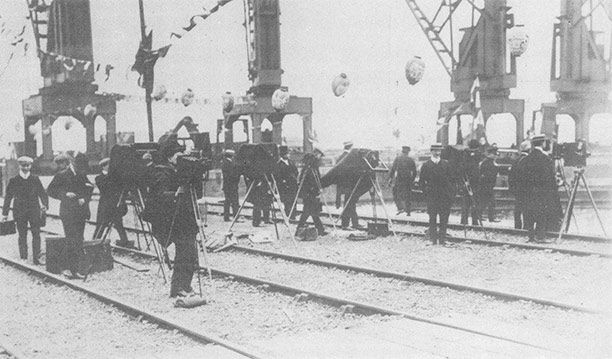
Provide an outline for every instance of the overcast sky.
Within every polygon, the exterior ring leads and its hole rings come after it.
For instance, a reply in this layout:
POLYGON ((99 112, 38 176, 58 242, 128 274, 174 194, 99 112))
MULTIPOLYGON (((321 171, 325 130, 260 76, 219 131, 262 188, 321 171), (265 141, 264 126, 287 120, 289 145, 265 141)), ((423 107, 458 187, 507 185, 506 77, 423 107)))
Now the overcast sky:
MULTIPOLYGON (((449 78, 403 0, 368 1, 364 0, 281 0, 281 45, 283 81, 293 95, 313 97, 313 119, 322 147, 339 147, 343 141, 351 139, 359 146, 378 148, 408 144, 418 147, 419 138, 427 144, 434 140, 439 102, 453 100, 449 88, 449 78), (426 64, 425 74, 420 83, 410 86, 404 76, 405 63, 415 55, 421 56, 426 64), (331 92, 331 80, 342 71, 348 74, 351 84, 346 96, 338 98, 331 92), (400 129, 400 139, 396 140, 392 134, 394 129, 400 129)), ((210 104, 191 108, 188 112, 199 122, 201 130, 209 130, 214 139, 215 120, 221 117, 221 95, 226 91, 242 95, 249 87, 244 28, 243 1, 233 0, 174 44, 166 58, 160 60, 156 68, 156 84, 162 84, 178 96, 187 88, 192 88, 198 97, 211 99, 210 104)), ((115 66, 108 82, 104 82, 104 73, 98 74, 95 79, 102 91, 141 95, 143 91, 136 86, 136 77, 127 70, 133 61, 139 38, 138 0, 91 0, 94 62, 115 66)), ((555 101, 549 90, 550 53, 553 23, 559 12, 559 1, 508 1, 517 24, 524 24, 530 39, 529 49, 518 61, 518 85, 510 97, 526 99, 525 119, 544 102, 555 101)), ((33 50, 25 57, 18 53, 0 79, 0 121, 7 130, 0 140, 21 139, 21 100, 37 91, 42 84, 38 60, 33 50)), ((145 0, 147 26, 153 30, 155 47, 170 43, 169 34, 188 24, 189 17, 200 12, 202 4, 210 8, 211 1, 185 0, 145 0)), ((135 131, 138 141, 146 141, 145 103, 123 102, 118 105, 118 131, 135 131)), ((5 0, 0 3, 1 20, 10 19, 10 24, 17 31, 26 23, 26 40, 35 46, 24 0, 5 0)), ((156 104, 154 108, 156 138, 173 126, 186 111, 180 107, 156 104)), ((288 137, 301 137, 299 118, 287 118, 284 129, 288 137)), ((66 149, 82 139, 63 133, 63 139, 54 140, 54 147, 66 149)), ((508 129, 501 123, 496 135, 508 137, 508 129)), ((455 28, 467 26, 468 22, 459 20, 455 28)), ((419 1, 423 7, 439 1, 419 1)), ((0 71, 7 56, 0 54, 0 71)), ((3 39, 0 49, 5 55, 7 46, 3 39)), ((612 127, 603 132, 612 134, 612 127)))

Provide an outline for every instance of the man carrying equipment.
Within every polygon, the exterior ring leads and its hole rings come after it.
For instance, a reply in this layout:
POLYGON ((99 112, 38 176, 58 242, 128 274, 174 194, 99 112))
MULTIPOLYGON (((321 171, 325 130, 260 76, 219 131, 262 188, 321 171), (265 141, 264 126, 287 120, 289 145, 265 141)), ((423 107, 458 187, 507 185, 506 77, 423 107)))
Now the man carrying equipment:
POLYGON ((42 224, 42 212, 46 211, 48 204, 48 197, 38 177, 31 174, 32 158, 26 156, 18 157, 19 170, 19 174, 9 180, 6 190, 6 194, 2 212, 4 222, 8 217, 11 204, 14 198, 13 211, 13 216, 15 220, 18 233, 18 244, 21 259, 27 259, 28 250, 27 247, 27 237, 28 223, 32 234, 32 245, 33 249, 32 256, 34 264, 39 264, 40 244, 40 228, 42 224))

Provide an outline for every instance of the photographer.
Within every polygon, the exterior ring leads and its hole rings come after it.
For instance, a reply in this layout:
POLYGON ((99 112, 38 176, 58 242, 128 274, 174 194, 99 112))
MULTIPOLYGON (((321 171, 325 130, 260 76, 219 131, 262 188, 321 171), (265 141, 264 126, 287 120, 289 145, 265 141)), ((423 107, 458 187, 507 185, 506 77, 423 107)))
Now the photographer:
POLYGON ((97 210, 96 221, 97 223, 94 238, 99 239, 103 237, 105 228, 111 226, 118 232, 120 239, 116 244, 123 247, 133 247, 133 243, 128 240, 126 232, 123 225, 123 217, 127 212, 127 208, 124 197, 119 204, 121 193, 121 185, 112 179, 109 175, 109 170, 110 158, 105 158, 98 162, 103 172, 94 179, 100 193, 100 197, 97 210))
POLYGON ((270 217, 270 207, 272 203, 272 195, 269 189, 269 186, 264 175, 262 174, 252 175, 251 179, 246 176, 245 181, 248 187, 254 181, 253 187, 247 200, 253 204, 253 210, 252 223, 253 227, 259 227, 263 219, 263 223, 271 224, 270 217))
POLYGON ((429 217, 429 238, 434 243, 445 244, 446 228, 454 195, 454 186, 451 169, 448 161, 441 159, 441 154, 443 146, 439 144, 435 144, 431 146, 431 158, 422 165, 419 181, 420 186, 427 198, 427 210, 429 217), (439 230, 438 232, 437 219, 439 215, 439 230))
POLYGON ((544 241, 545 237, 545 233, 550 223, 558 217, 558 192, 555 177, 555 166, 553 160, 549 158, 546 152, 550 150, 550 142, 542 135, 533 137, 531 141, 532 149, 530 153, 518 164, 518 170, 522 177, 525 191, 524 213, 525 219, 525 227, 529 232, 529 242, 535 242, 544 241))
MULTIPOLYGON (((185 179, 177 170, 177 164, 184 148, 172 139, 160 145, 161 163, 154 168, 150 195, 146 205, 150 215, 153 234, 160 244, 167 246, 174 242, 175 248, 174 269, 172 274, 170 296, 173 297, 189 295, 192 291, 191 282, 198 265, 198 256, 196 244, 196 235, 198 231, 198 226, 196 222, 189 190, 190 185, 198 185, 198 179, 185 179)), ((197 198, 201 197, 201 180, 197 189, 197 198)))
POLYGON ((230 209, 231 207, 233 217, 237 215, 239 208, 238 188, 240 180, 240 173, 237 168, 233 158, 234 154, 234 150, 228 149, 223 152, 222 171, 223 182, 222 189, 224 193, 224 206, 223 217, 226 222, 230 221, 230 209))
POLYGON ((285 213, 288 217, 291 213, 291 219, 295 219, 296 211, 291 212, 292 206, 298 190, 298 170, 294 162, 288 156, 288 146, 279 146, 279 152, 280 158, 278 162, 277 161, 276 175, 275 175, 277 183, 280 199, 283 204, 285 211, 285 213))
POLYGON ((316 154, 308 153, 304 155, 302 172, 300 174, 300 181, 303 181, 302 187, 299 194, 303 201, 303 210, 297 226, 296 235, 300 228, 305 226, 309 216, 312 218, 319 236, 323 236, 327 234, 319 217, 321 211, 322 205, 320 198, 321 192, 319 188, 320 184, 320 178, 319 165, 320 159, 316 154))

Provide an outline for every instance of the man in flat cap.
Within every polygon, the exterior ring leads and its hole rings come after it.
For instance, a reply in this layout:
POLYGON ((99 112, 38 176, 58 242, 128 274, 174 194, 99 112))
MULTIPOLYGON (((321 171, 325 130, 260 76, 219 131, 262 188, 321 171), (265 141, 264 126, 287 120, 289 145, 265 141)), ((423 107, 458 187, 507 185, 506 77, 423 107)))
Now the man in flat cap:
POLYGON ((66 245, 64 252, 68 267, 63 273, 65 276, 75 278, 83 278, 78 272, 79 259, 82 253, 82 246, 84 239, 84 229, 86 220, 90 217, 89 203, 93 189, 93 185, 88 179, 86 175, 86 169, 82 166, 75 166, 72 157, 68 155, 65 155, 55 160, 64 169, 57 173, 53 178, 47 189, 49 196, 56 199, 60 200, 60 216, 66 238, 66 245))
POLYGON ((20 257, 26 260, 28 255, 27 236, 28 223, 32 234, 32 256, 34 264, 39 264, 40 246, 40 228, 42 224, 42 212, 47 210, 48 204, 48 197, 43 187, 39 178, 31 173, 31 168, 33 161, 30 157, 24 156, 18 158, 19 170, 19 174, 10 179, 6 189, 6 193, 2 212, 4 222, 7 219, 12 201, 13 203, 13 214, 18 232, 18 242, 20 257))
POLYGON ((419 184, 426 197, 427 205, 427 210, 429 217, 429 237, 433 244, 445 244, 446 228, 453 199, 455 194, 451 171, 448 161, 441 159, 441 154, 443 147, 441 144, 435 144, 430 147, 431 153, 431 158, 422 165, 419 180, 419 184), (437 223, 439 216, 439 229, 437 223))
POLYGON ((226 149, 223 154, 222 165, 222 172, 223 182, 222 189, 224 193, 224 208, 223 215, 226 222, 230 221, 230 207, 231 209, 231 215, 236 216, 239 209, 239 202, 238 189, 241 175, 234 161, 234 157, 235 151, 230 149, 226 149))
POLYGON ((389 172, 390 177, 389 182, 391 184, 395 178, 395 183, 393 187, 393 196, 398 210, 397 214, 406 213, 407 216, 410 216, 410 200, 413 182, 416 175, 416 166, 414 160, 409 156, 410 150, 410 146, 402 146, 402 153, 396 157, 389 172))
POLYGON ((486 208, 489 222, 499 222, 499 220, 495 218, 495 210, 494 187, 496 183, 498 172, 498 167, 495 162, 495 160, 498 154, 498 150, 496 146, 489 146, 485 151, 485 158, 479 163, 479 173, 480 173, 478 190, 479 218, 485 218, 483 213, 486 208))
POLYGON ((280 157, 277 163, 275 179, 276 179, 281 202, 282 202, 287 216, 291 215, 291 219, 295 219, 296 215, 296 211, 291 208, 292 207, 297 194, 298 186, 298 169, 294 162, 289 158, 288 147, 286 146, 279 146, 279 153, 280 157))
POLYGON ((525 221, 524 226, 529 232, 529 241, 545 241, 545 233, 549 228, 550 224, 558 218, 560 209, 558 192, 555 174, 555 167, 554 162, 546 153, 550 148, 550 142, 544 135, 538 135, 531 138, 531 152, 520 162, 520 166, 525 192, 524 215, 525 221))
POLYGON ((125 198, 121 198, 122 185, 109 176, 109 170, 110 158, 104 158, 99 163, 102 173, 95 177, 95 181, 100 193, 100 197, 97 210, 96 221, 97 223, 94 238, 99 239, 103 237, 106 228, 114 228, 119 234, 119 240, 116 244, 123 247, 134 247, 132 242, 129 241, 123 225, 123 217, 127 212, 127 207, 125 202, 125 198))

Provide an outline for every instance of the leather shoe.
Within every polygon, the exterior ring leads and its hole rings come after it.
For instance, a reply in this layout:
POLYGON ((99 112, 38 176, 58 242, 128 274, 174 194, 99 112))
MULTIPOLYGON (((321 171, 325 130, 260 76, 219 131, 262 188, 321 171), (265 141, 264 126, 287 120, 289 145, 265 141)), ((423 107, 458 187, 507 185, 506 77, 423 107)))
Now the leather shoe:
POLYGON ((319 232, 318 235, 320 236, 324 236, 329 234, 329 232, 323 231, 321 232, 319 232))

